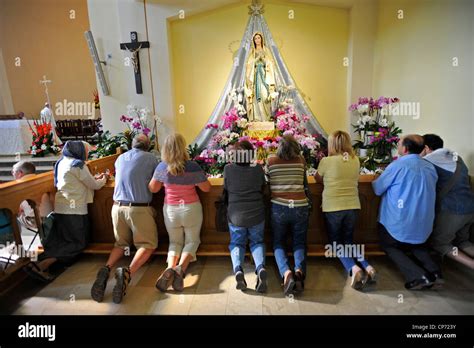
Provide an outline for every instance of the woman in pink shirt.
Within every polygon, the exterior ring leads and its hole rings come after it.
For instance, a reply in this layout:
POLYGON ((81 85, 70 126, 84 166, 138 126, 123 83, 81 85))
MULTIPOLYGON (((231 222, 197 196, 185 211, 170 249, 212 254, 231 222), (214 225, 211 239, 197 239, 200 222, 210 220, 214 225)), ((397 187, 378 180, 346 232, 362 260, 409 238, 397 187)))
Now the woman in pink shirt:
POLYGON ((161 291, 166 291, 170 285, 177 291, 182 291, 184 287, 184 276, 189 263, 196 260, 196 252, 200 243, 200 232, 203 218, 202 207, 196 189, 197 185, 203 192, 208 192, 211 187, 204 172, 195 161, 190 161, 184 137, 179 134, 172 134, 165 139, 162 156, 163 160, 157 167, 153 177, 149 184, 150 192, 158 192, 164 185, 165 189, 165 199, 163 208, 164 222, 169 235, 168 268, 161 274, 156 283, 156 287, 161 291))

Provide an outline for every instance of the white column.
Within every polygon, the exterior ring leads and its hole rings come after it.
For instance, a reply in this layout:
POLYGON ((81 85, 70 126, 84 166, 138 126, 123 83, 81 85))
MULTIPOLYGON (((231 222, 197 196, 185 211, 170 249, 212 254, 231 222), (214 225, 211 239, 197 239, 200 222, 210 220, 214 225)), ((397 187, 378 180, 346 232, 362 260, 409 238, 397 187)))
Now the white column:
POLYGON ((156 114, 162 119, 163 123, 158 132, 158 136, 161 144, 166 135, 176 130, 176 122, 175 118, 177 114, 173 107, 172 61, 171 60, 171 53, 169 43, 168 18, 173 17, 178 15, 180 8, 170 5, 164 5, 146 1, 146 11, 148 32, 150 44, 151 68, 156 114))
MULTIPOLYGON (((359 97, 366 96, 371 96, 373 92, 373 87, 374 52, 377 24, 377 4, 375 0, 356 0, 350 11, 350 32, 348 52, 349 63, 347 85, 347 107, 359 97)), ((348 131, 352 132, 352 126, 356 121, 348 110, 348 131)))
POLYGON ((0 115, 4 115, 8 114, 12 115, 16 111, 14 111, 11 93, 9 85, 7 73, 5 67, 2 50, 0 48, 0 115))
POLYGON ((98 86, 104 130, 108 130, 113 134, 123 131, 125 127, 119 120, 120 116, 126 113, 126 107, 129 103, 153 110, 150 70, 150 62, 147 48, 139 51, 143 91, 141 95, 136 94, 133 66, 125 66, 125 58, 132 55, 128 52, 120 49, 120 43, 131 41, 130 36, 131 31, 137 31, 139 41, 146 41, 145 11, 143 1, 131 0, 88 0, 88 8, 90 25, 100 58, 108 63, 104 68, 104 73, 109 84, 110 96, 104 96, 98 86))

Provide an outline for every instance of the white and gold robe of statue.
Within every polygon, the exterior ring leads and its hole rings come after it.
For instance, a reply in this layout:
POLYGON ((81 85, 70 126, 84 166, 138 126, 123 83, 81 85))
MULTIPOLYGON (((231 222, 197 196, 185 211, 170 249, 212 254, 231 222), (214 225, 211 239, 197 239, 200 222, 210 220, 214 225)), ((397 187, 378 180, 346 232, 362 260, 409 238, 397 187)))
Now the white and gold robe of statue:
POLYGON ((248 119, 252 122, 259 122, 270 121, 272 115, 270 94, 275 91, 275 81, 273 64, 269 53, 265 50, 261 50, 256 52, 252 52, 249 56, 246 68, 246 85, 247 107, 248 119))

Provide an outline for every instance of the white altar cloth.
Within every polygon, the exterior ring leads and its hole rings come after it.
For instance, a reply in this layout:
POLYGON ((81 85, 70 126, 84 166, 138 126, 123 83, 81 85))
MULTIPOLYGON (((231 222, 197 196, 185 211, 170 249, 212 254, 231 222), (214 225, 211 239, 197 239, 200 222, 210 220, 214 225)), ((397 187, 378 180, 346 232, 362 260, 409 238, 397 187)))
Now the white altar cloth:
POLYGON ((0 120, 0 155, 13 155, 18 153, 22 154, 26 154, 29 150, 32 142, 32 135, 26 120, 0 120))

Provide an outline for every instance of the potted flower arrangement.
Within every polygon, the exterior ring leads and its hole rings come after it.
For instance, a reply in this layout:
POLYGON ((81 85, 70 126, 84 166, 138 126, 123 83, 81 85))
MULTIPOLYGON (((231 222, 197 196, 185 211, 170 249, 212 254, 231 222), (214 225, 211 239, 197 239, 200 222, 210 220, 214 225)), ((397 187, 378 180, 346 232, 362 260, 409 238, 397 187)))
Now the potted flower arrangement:
POLYGON ((100 109, 100 105, 99 94, 96 88, 93 92, 93 100, 95 109, 100 109))
POLYGON ((397 146, 399 139, 399 134, 403 131, 390 120, 390 112, 392 105, 399 102, 398 98, 381 97, 377 99, 364 97, 359 98, 357 103, 352 104, 349 108, 350 111, 357 115, 358 119, 355 125, 353 125, 354 129, 359 135, 359 139, 355 141, 354 147, 358 152, 364 168, 372 171, 380 167, 384 167, 392 161, 392 152, 397 146))
POLYGON ((196 146, 190 146, 189 151, 192 158, 199 163, 205 172, 211 176, 218 177, 222 175, 223 169, 226 163, 225 158, 226 151, 231 148, 238 141, 246 140, 252 143, 256 151, 256 161, 261 164, 264 164, 269 154, 276 152, 279 142, 283 135, 293 135, 302 147, 304 155, 308 164, 312 169, 308 170, 310 174, 314 172, 318 162, 325 154, 315 136, 308 134, 303 124, 309 120, 307 116, 299 118, 290 105, 284 109, 280 109, 274 116, 276 128, 275 132, 275 136, 267 136, 262 138, 252 137, 247 135, 248 121, 237 108, 233 108, 224 115, 221 122, 222 126, 215 124, 207 124, 206 129, 215 132, 210 142, 206 148, 199 152, 196 146))
POLYGON ((161 119, 157 116, 152 117, 149 109, 132 105, 128 105, 126 114, 120 116, 120 121, 126 126, 126 130, 116 135, 112 136, 108 131, 104 133, 101 140, 98 144, 96 150, 92 151, 89 156, 91 158, 98 158, 114 154, 119 150, 121 152, 126 152, 132 148, 132 142, 134 137, 139 134, 144 134, 150 137, 150 146, 149 151, 158 150, 158 146, 155 134, 155 130, 161 123, 161 119))
POLYGON ((60 150, 60 148, 54 145, 52 127, 50 123, 44 123, 41 121, 33 121, 34 128, 28 123, 30 130, 32 134, 32 144, 29 153, 34 157, 43 157, 48 154, 57 154, 60 150))
POLYGON ((94 119, 99 119, 101 118, 100 111, 100 103, 99 94, 96 88, 92 93, 93 99, 94 109, 92 117, 94 119))

